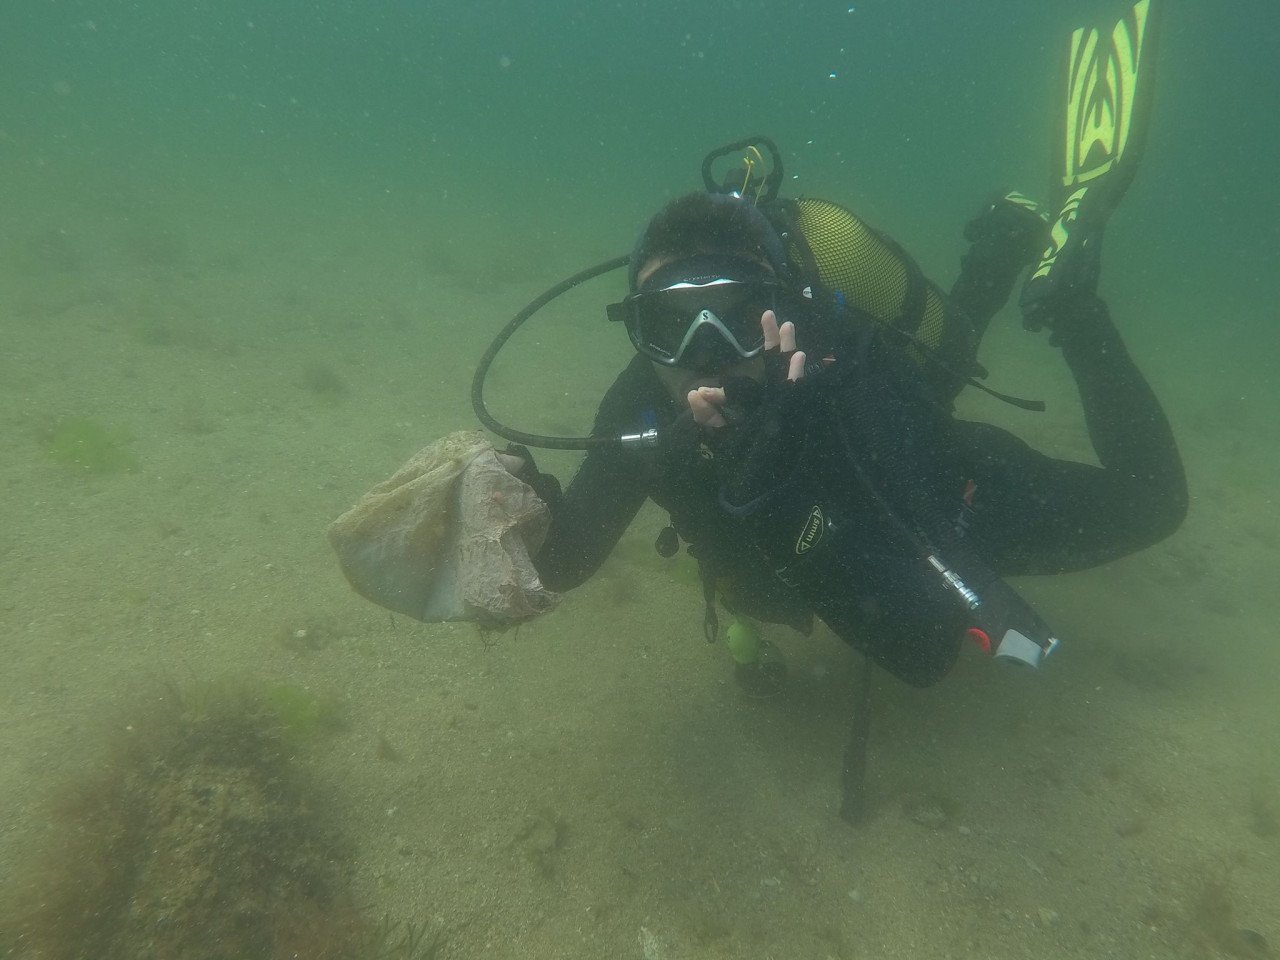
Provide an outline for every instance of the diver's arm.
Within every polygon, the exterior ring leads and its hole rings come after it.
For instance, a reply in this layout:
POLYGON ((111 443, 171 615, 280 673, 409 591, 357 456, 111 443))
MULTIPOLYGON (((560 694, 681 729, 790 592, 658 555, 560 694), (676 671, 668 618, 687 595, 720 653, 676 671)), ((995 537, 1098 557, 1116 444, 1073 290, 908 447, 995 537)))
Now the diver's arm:
MULTIPOLYGON (((581 585, 601 566, 649 495, 649 473, 642 452, 612 444, 591 448, 567 489, 560 494, 556 483, 543 498, 551 509, 552 523, 543 546, 532 560, 547 589, 562 591, 581 585)), ((654 379, 646 361, 632 363, 612 385, 597 414, 593 434, 634 433, 640 413, 653 399, 654 379)), ((539 473, 541 480, 516 474, 536 488, 554 478, 539 473)))
POLYGON ((554 592, 568 590, 586 581, 604 562, 646 499, 647 491, 641 480, 643 472, 636 469, 628 454, 616 447, 600 447, 589 452, 568 488, 552 507, 552 523, 543 546, 533 560, 543 584, 554 592))
POLYGON ((1169 423, 1150 386, 1131 359, 1101 300, 1087 295, 1054 323, 1054 334, 1079 390, 1088 432, 1101 467, 1054 459, 1039 453, 1003 431, 984 424, 956 424, 965 446, 974 453, 974 514, 971 533, 1002 573, 1057 572, 1091 566, 1143 549, 1173 533, 1186 514, 1188 496, 1182 463, 1169 423))

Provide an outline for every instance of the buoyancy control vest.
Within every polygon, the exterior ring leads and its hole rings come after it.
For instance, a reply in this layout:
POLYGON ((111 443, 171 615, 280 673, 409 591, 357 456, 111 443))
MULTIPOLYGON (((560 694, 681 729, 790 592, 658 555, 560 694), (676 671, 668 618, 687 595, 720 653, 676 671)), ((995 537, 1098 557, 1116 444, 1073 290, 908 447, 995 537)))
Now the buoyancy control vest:
MULTIPOLYGON (((795 283, 811 288, 816 301, 828 300, 827 316, 837 318, 850 312, 862 314, 884 330, 891 341, 918 365, 938 400, 948 404, 976 369, 977 340, 972 324, 962 312, 952 307, 938 286, 926 278, 912 257, 896 242, 841 205, 818 198, 775 199, 761 207, 783 240, 795 283)), ((821 331, 819 346, 825 350, 831 337, 840 338, 841 330, 821 331)))

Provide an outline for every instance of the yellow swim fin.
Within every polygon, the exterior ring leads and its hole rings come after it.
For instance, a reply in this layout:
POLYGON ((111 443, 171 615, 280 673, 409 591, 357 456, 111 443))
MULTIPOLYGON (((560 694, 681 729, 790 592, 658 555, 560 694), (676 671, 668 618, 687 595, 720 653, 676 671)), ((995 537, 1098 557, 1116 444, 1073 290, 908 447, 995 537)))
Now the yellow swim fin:
POLYGON ((1154 95, 1159 0, 1139 0, 1109 31, 1095 26, 1076 29, 1068 40, 1065 82, 1054 162, 1053 188, 1058 215, 1050 231, 1050 242, 1024 285, 1020 300, 1026 328, 1034 330, 1051 324, 1054 305, 1081 290, 1093 290, 1098 280, 1103 227, 1133 178, 1143 149, 1154 95))

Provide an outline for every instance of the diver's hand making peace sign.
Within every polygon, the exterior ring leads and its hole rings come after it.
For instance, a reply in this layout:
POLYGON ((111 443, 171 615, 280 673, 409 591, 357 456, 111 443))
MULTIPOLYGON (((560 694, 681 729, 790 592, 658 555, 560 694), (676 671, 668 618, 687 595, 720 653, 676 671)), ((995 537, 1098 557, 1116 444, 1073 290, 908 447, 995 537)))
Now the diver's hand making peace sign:
MULTIPOLYGON (((779 326, 775 312, 767 309, 760 318, 764 341, 764 365, 763 374, 766 380, 775 378, 796 381, 804 376, 806 359, 805 352, 796 350, 795 325, 788 320, 779 326)), ((722 410, 726 403, 725 387, 703 386, 688 392, 687 399, 695 421, 700 426, 715 429, 726 426, 727 422, 722 410)))

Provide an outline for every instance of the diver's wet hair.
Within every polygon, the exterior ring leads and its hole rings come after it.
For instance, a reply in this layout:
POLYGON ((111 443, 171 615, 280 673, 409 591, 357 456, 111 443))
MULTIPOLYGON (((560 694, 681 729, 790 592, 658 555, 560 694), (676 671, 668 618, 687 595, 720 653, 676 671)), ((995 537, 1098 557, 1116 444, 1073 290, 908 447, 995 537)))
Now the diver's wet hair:
POLYGON ((645 264, 655 259, 680 259, 698 254, 714 253, 744 256, 767 263, 780 275, 787 269, 782 243, 768 218, 752 203, 734 195, 698 192, 680 197, 668 204, 649 221, 633 249, 629 269, 629 286, 635 291, 637 274, 645 264))

